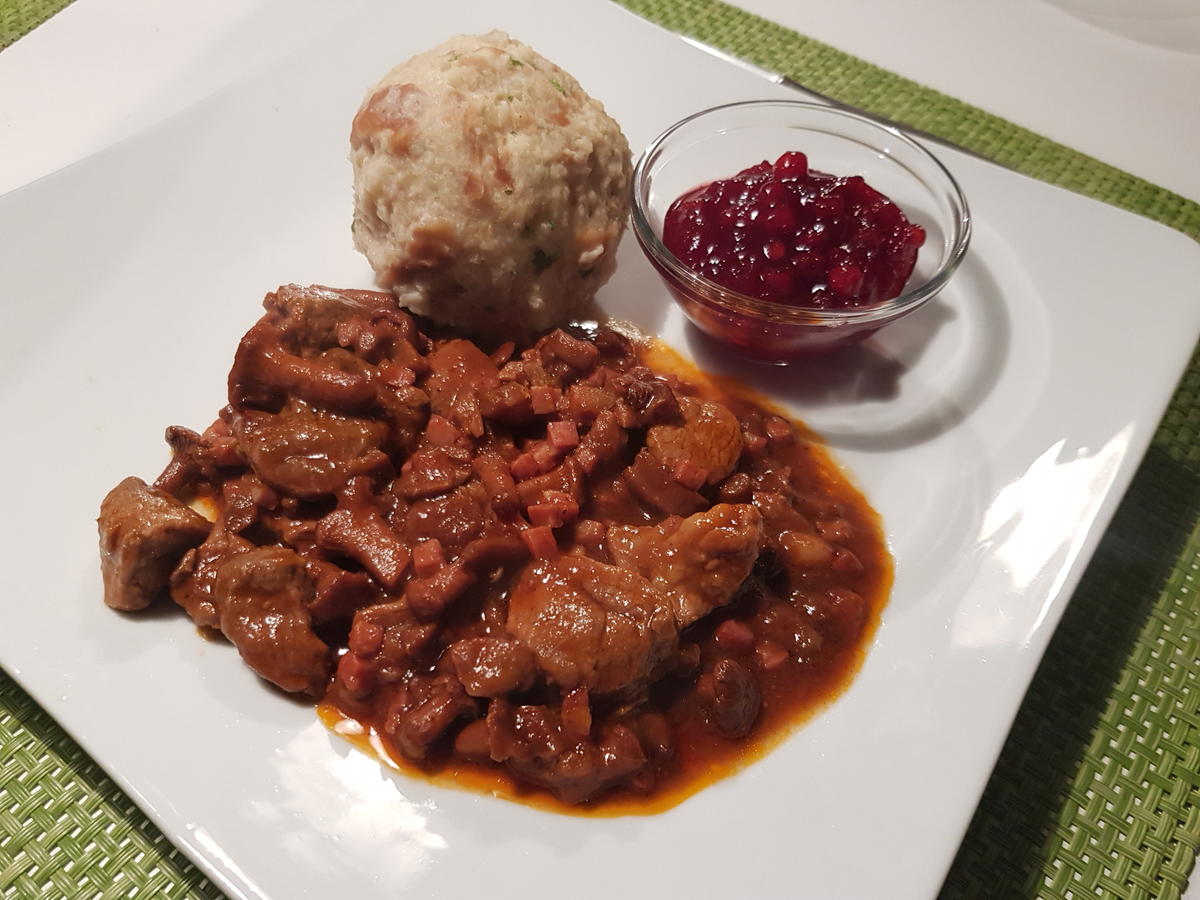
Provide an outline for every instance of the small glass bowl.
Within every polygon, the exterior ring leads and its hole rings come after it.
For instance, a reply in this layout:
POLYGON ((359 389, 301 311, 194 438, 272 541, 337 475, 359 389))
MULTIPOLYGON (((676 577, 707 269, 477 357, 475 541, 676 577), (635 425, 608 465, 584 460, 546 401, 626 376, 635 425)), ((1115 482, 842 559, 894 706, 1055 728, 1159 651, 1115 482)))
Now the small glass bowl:
POLYGON ((967 251, 971 229, 970 213, 963 192, 945 167, 924 147, 901 132, 860 115, 827 106, 797 101, 750 101, 714 107, 685 118, 662 133, 641 155, 632 174, 632 222, 640 245, 689 319, 702 331, 744 356, 774 364, 851 345, 922 306, 945 286, 967 251), (811 168, 839 176, 859 175, 897 204, 910 220, 926 229, 927 237, 905 289, 898 297, 875 306, 853 309, 812 309, 760 300, 723 287, 683 265, 662 243, 663 220, 670 205, 682 194, 702 184, 729 177, 763 160, 773 161, 792 150, 806 153, 811 168))

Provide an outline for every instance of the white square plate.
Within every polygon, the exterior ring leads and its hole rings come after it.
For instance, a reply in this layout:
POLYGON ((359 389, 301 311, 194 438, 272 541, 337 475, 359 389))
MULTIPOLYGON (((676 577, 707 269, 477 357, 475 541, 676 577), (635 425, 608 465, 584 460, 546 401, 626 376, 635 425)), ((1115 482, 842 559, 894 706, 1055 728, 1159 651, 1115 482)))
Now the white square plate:
POLYGON ((9 486, 0 534, 5 612, 0 661, 230 894, 240 897, 490 896, 771 895, 918 897, 934 894, 955 851, 1039 657, 1145 448, 1200 328, 1200 255, 1193 241, 1156 224, 1016 175, 950 149, 936 150, 964 187, 977 222, 969 257, 943 296, 848 357, 784 369, 737 366, 712 355, 688 328, 630 239, 602 302, 715 369, 734 371, 786 404, 821 432, 882 515, 896 560, 895 588, 863 670, 846 694, 764 759, 657 817, 569 818, 393 775, 326 732, 310 709, 265 688, 227 646, 200 640, 182 615, 120 616, 101 605, 94 520, 101 496, 125 474, 155 475, 167 458, 161 435, 166 424, 205 425, 224 401, 225 377, 238 336, 258 317, 261 295, 284 281, 368 287, 370 271, 350 247, 349 122, 365 88, 396 62, 453 34, 502 27, 570 70, 614 114, 636 149, 681 116, 724 101, 797 95, 712 58, 607 3, 471 3, 443 0, 413 17, 406 5, 379 0, 365 18, 329 33, 319 45, 127 142, 0 200, 0 319, 8 346, 0 361, 0 404, 9 486))

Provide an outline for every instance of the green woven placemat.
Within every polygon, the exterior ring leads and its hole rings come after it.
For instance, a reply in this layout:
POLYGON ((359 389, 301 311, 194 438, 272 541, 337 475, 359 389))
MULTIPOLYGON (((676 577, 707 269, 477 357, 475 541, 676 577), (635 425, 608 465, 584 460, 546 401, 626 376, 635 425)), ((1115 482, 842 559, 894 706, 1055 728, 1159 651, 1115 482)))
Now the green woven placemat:
MULTIPOLYGON (((1122 900, 1180 897, 1200 844, 1200 525, 1200 357, 1195 355, 1137 475, 1047 650, 943 889, 944 897, 1106 897, 1122 900)), ((0 674, 0 889, 5 897, 220 897, 219 893, 181 856, 61 729, 8 678, 0 674)), ((952 142, 1017 170, 1149 217, 1200 239, 1199 205, 1003 120, 715 0, 622 0, 638 14, 791 77, 818 92, 952 142)), ((0 49, 65 5, 62 1, 0 2, 0 49)))
POLYGON ((0 51, 5 48, 68 5, 71 0, 0 0, 0 51))

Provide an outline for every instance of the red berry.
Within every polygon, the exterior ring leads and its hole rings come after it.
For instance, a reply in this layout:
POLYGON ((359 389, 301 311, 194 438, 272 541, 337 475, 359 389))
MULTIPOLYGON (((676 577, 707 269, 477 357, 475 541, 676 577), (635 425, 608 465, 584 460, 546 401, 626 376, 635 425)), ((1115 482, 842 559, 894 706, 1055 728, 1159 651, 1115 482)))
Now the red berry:
POLYGON ((810 169, 805 154, 794 151, 782 154, 773 165, 764 161, 726 179, 697 188, 674 202, 666 215, 663 242, 684 264, 725 287, 763 299, 815 308, 844 308, 879 303, 898 295, 911 273, 926 232, 908 221, 901 210, 860 176, 837 177, 810 169))
POLYGON ((776 161, 775 170, 780 177, 785 177, 802 179, 808 176, 808 163, 806 155, 800 152, 793 151, 784 154, 776 161))

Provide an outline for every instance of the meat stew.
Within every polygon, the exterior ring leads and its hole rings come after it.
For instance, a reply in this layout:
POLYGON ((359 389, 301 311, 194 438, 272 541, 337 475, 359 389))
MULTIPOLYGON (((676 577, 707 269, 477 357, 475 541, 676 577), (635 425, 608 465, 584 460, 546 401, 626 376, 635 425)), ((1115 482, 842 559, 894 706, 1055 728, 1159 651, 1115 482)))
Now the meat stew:
POLYGON ((808 434, 736 386, 703 377, 663 349, 600 326, 552 331, 528 348, 486 347, 438 331, 399 308, 389 294, 289 285, 266 296, 266 313, 240 342, 229 378, 229 403, 203 434, 175 426, 166 431, 173 457, 153 485, 128 477, 105 498, 99 521, 106 603, 132 611, 167 593, 201 626, 224 634, 254 671, 280 688, 320 699, 326 720, 359 723, 392 758, 429 773, 459 773, 466 781, 568 807, 653 809, 688 794, 762 749, 844 685, 856 668, 886 596, 891 569, 876 516, 808 434))

